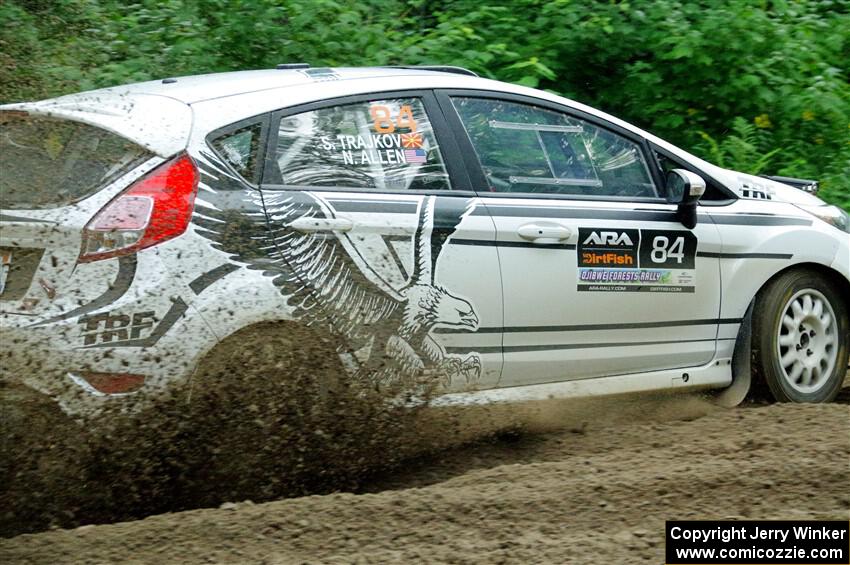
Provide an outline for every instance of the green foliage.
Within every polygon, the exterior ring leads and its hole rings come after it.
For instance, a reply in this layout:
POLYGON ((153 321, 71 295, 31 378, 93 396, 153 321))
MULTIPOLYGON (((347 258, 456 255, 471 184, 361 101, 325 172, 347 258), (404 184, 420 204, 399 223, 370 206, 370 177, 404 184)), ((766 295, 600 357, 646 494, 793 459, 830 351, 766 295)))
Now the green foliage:
POLYGON ((305 61, 318 65, 453 64, 470 68, 485 76, 550 90, 608 111, 724 166, 753 172, 821 179, 823 197, 850 210, 850 2, 846 0, 638 0, 580 2, 576 0, 519 0, 483 3, 478 0, 254 0, 138 0, 128 3, 112 0, 4 0, 0 10, 0 101, 42 98, 90 88, 175 75, 269 67, 281 62, 305 61))
POLYGON ((782 148, 776 148, 765 153, 760 152, 760 147, 764 145, 764 135, 760 135, 755 125, 747 123, 742 117, 734 118, 733 127, 733 133, 728 135, 719 143, 707 133, 699 132, 709 148, 703 152, 708 154, 710 161, 721 167, 757 174, 764 172, 774 155, 780 152, 782 148))

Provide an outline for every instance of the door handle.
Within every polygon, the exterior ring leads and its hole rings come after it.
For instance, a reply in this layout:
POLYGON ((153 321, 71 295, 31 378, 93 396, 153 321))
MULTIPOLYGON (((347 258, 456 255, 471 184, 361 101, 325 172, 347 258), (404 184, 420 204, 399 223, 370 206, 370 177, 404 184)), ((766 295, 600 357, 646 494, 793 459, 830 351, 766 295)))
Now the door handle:
POLYGON ((309 233, 325 231, 339 231, 346 232, 351 230, 355 224, 347 218, 298 218, 290 223, 291 227, 300 232, 305 233, 309 233))
POLYGON ((573 232, 567 227, 560 224, 552 223, 531 223, 518 227, 517 234, 524 239, 529 240, 533 243, 543 245, 560 243, 570 238, 573 232))

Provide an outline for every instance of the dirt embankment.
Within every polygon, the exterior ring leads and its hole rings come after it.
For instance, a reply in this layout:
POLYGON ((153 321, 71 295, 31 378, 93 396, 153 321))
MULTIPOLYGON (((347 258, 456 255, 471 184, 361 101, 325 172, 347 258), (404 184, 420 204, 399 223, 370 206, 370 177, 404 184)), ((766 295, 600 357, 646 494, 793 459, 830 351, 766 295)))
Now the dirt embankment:
POLYGON ((499 436, 408 462, 402 469, 360 486, 358 492, 301 497, 260 504, 231 502, 219 508, 160 515, 137 521, 23 535, 0 541, 0 561, 7 563, 164 563, 334 563, 371 562, 663 563, 663 520, 679 518, 850 519, 850 390, 844 390, 839 403, 827 405, 772 405, 723 410, 693 398, 613 400, 542 405, 525 412, 526 431, 499 436))

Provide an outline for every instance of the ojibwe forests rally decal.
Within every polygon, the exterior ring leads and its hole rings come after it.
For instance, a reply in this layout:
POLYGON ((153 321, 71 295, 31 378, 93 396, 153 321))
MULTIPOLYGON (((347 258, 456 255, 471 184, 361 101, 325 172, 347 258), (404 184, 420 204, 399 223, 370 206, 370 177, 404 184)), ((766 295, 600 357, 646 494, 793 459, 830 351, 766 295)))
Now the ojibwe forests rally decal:
POLYGON ((350 135, 322 136, 320 139, 323 150, 341 155, 344 165, 396 164, 424 164, 427 160, 427 150, 423 136, 417 129, 411 106, 403 105, 396 116, 393 116, 389 107, 382 105, 374 105, 368 108, 373 121, 373 128, 376 133, 368 135, 350 135), (398 133, 396 129, 408 129, 409 133, 398 133))
POLYGON ((678 292, 693 293, 695 286, 695 259, 698 239, 692 232, 683 230, 616 229, 608 228, 580 228, 577 252, 578 270, 578 291, 637 292, 678 292))

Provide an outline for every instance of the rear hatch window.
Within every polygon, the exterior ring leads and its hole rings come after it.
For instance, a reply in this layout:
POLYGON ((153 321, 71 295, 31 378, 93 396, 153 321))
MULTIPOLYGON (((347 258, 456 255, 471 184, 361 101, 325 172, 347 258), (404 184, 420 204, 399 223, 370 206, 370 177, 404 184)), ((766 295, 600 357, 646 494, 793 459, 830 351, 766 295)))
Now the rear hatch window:
POLYGON ((61 207, 84 199, 153 156, 150 152, 123 137, 84 123, 6 111, 0 113, 0 209, 40 209, 61 207))

